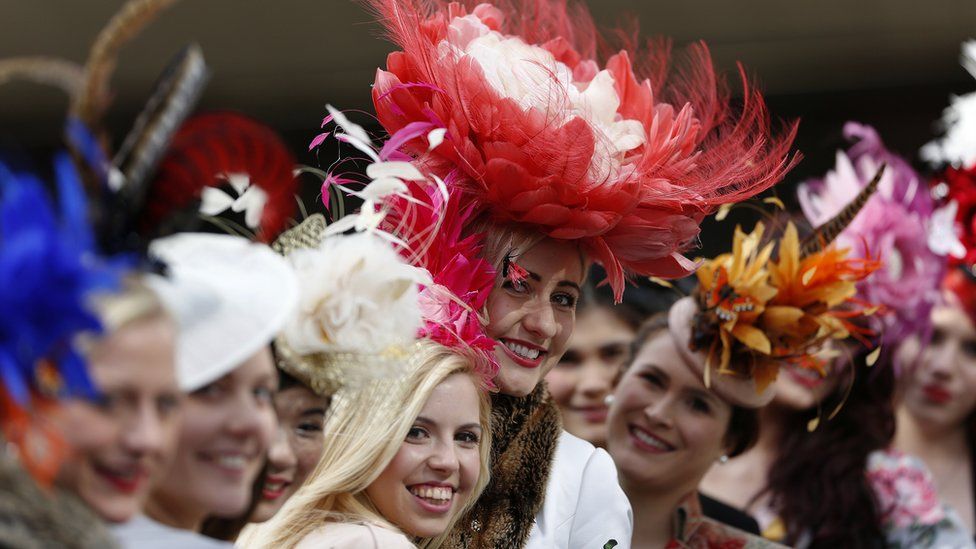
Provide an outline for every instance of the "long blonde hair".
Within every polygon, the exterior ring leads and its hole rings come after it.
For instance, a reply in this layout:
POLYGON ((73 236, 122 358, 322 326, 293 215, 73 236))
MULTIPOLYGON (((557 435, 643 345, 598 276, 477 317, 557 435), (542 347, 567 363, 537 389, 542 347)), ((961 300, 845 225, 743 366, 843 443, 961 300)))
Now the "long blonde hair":
MULTIPOLYGON (((336 393, 324 430, 324 451, 316 467, 306 482, 273 518, 264 524, 247 527, 238 542, 238 546, 290 548, 326 522, 366 522, 378 524, 393 530, 399 530, 382 516, 364 492, 395 457, 413 424, 435 388, 451 375, 459 373, 474 375, 473 366, 467 358, 433 342, 424 341, 416 344, 409 356, 407 371, 398 379, 378 379, 343 388, 336 393)), ((482 427, 480 446, 480 472, 471 496, 462 509, 458 509, 444 533, 436 538, 415 540, 422 547, 439 547, 455 523, 473 505, 487 484, 489 479, 490 425, 490 403, 486 393, 480 390, 479 421, 482 427)))

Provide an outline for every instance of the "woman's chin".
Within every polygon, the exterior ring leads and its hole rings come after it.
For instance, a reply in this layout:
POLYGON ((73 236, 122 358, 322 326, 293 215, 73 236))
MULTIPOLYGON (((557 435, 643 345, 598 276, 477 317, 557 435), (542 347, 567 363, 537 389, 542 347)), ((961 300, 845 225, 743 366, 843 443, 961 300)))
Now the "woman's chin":
POLYGON ((502 394, 517 397, 524 397, 531 393, 538 385, 541 381, 544 374, 544 367, 532 369, 524 368, 514 364, 506 357, 500 357, 499 360, 500 365, 498 374, 494 381, 502 394))

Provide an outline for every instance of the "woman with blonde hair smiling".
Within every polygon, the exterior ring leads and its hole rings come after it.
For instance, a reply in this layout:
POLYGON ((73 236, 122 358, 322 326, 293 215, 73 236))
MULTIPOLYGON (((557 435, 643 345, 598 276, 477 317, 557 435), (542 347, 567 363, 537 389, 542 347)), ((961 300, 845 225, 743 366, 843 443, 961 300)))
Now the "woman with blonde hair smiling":
POLYGON ((407 537, 426 547, 435 547, 457 518, 472 505, 488 481, 488 453, 490 446, 489 407, 486 394, 482 392, 468 360, 433 342, 418 342, 411 352, 409 372, 401 379, 380 379, 336 393, 326 424, 322 459, 305 484, 272 520, 241 540, 244 547, 315 547, 319 546, 342 547, 414 547, 407 537))
POLYGON ((430 273, 407 263, 390 244, 373 233, 339 234, 315 214, 277 240, 273 247, 288 258, 300 283, 299 308, 275 342, 279 365, 318 393, 333 395, 323 432, 321 458, 303 485, 270 521, 245 529, 239 543, 246 547, 413 547, 415 543, 435 547, 461 514, 471 506, 487 483, 490 440, 489 410, 484 378, 463 345, 454 348, 417 336, 443 326, 420 305, 421 287, 431 285, 430 273))

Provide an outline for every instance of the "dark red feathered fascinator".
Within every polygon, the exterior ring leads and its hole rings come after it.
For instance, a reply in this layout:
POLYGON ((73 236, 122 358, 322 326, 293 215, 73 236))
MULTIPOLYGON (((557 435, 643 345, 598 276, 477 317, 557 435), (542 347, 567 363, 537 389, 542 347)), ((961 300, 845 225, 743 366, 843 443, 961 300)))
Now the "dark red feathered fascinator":
POLYGON ((189 207, 193 207, 192 215, 196 217, 196 205, 202 200, 204 213, 218 213, 223 210, 246 211, 247 222, 261 241, 270 242, 284 229, 294 210, 297 185, 293 172, 295 164, 294 157, 276 133, 270 128, 242 115, 229 112, 201 114, 188 120, 176 133, 148 191, 146 209, 141 221, 144 231, 164 230, 169 218, 189 207), (235 197, 217 190, 222 182, 229 182, 234 188, 235 197), (210 191, 214 199, 207 200, 210 191))
POLYGON ((476 215, 487 213, 496 222, 532 225, 554 239, 579 239, 588 253, 604 266, 618 299, 622 294, 626 272, 669 277, 687 275, 695 266, 680 254, 698 234, 700 220, 721 204, 747 199, 778 182, 799 158, 789 153, 796 130, 795 122, 779 137, 772 136, 763 96, 744 79, 742 108, 733 115, 724 79, 716 75, 707 47, 701 42, 690 46, 679 64, 671 64, 668 42, 650 42, 646 48, 624 48, 600 64, 596 54, 598 38, 592 19, 581 5, 569 5, 567 0, 501 0, 494 4, 448 3, 441 0, 368 0, 390 37, 402 49, 389 55, 386 69, 378 70, 372 94, 378 119, 391 135, 418 122, 447 128, 444 142, 429 152, 425 139, 414 139, 403 147, 427 170, 453 182, 476 215))

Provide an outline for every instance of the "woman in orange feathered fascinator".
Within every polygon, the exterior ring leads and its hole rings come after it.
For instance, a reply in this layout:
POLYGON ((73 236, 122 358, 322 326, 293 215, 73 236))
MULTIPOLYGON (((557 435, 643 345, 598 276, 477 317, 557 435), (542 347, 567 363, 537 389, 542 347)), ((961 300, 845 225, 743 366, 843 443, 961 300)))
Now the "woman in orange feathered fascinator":
POLYGON ((613 396, 608 417, 608 449, 614 459, 623 486, 634 507, 635 522, 642 525, 632 538, 634 547, 781 547, 706 517, 702 512, 698 492, 699 484, 716 462, 723 464, 750 451, 759 438, 760 411, 774 396, 774 382, 782 369, 797 368, 816 376, 823 376, 823 356, 817 356, 829 342, 863 335, 857 323, 877 308, 854 299, 857 285, 879 267, 879 262, 871 258, 849 256, 850 250, 828 244, 837 233, 836 227, 849 221, 866 199, 862 196, 836 219, 804 242, 792 222, 767 242, 769 234, 761 222, 749 234, 736 227, 732 250, 704 263, 697 273, 699 285, 693 295, 678 300, 666 315, 650 318, 639 331, 613 396))
MULTIPOLYGON (((541 380, 563 353, 575 323, 575 307, 589 263, 602 263, 618 301, 629 275, 676 277, 691 273, 696 265, 681 254, 697 237, 701 220, 722 204, 746 199, 776 184, 798 159, 790 153, 796 124, 774 137, 761 94, 743 78, 741 106, 733 110, 724 78, 716 74, 706 45, 696 42, 672 60, 670 43, 661 39, 637 47, 636 35, 618 31, 601 36, 583 4, 564 0, 502 0, 490 3, 401 0, 368 0, 388 36, 398 47, 377 72, 372 94, 377 118, 390 137, 379 149, 366 144, 371 138, 334 111, 327 120, 345 130, 334 135, 372 158, 367 189, 353 193, 365 200, 359 219, 342 224, 367 230, 377 224, 398 238, 404 254, 431 271, 435 282, 421 293, 436 304, 439 284, 463 299, 438 306, 447 315, 463 312, 475 325, 458 323, 455 340, 486 351, 485 362, 497 391, 493 396, 492 480, 479 502, 458 524, 446 544, 458 547, 628 547, 632 528, 630 506, 615 480, 615 470, 608 454, 561 430, 557 411, 541 380), (421 246, 437 231, 433 250, 421 246), (471 276, 470 269, 488 271, 490 276, 471 276), (454 267, 449 278, 436 265, 454 267), (458 250, 459 256, 443 257, 446 250, 458 250)), ((350 187, 349 176, 332 171, 325 184, 350 187)))

